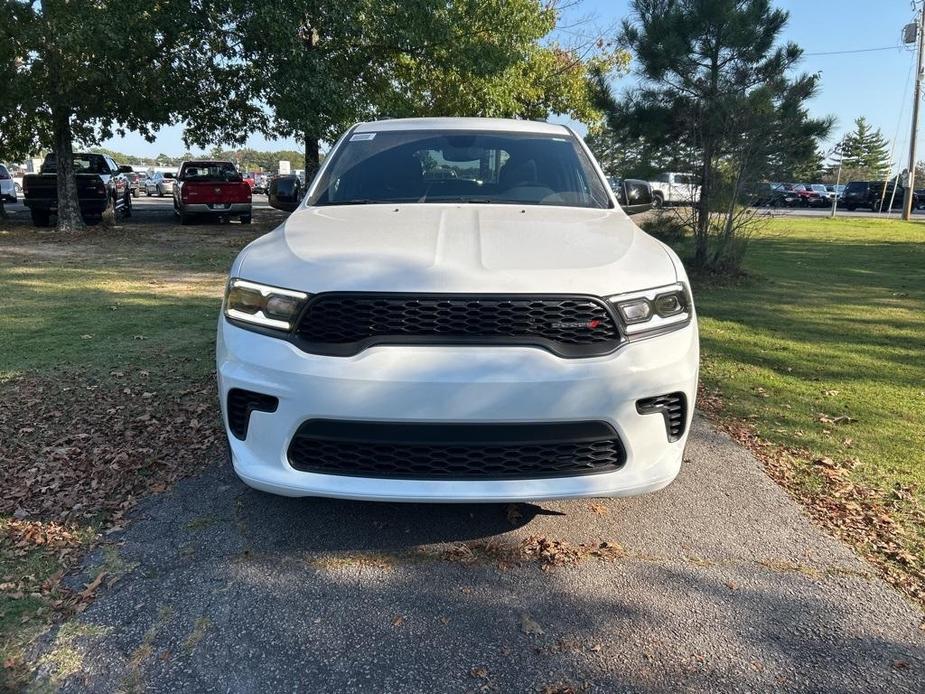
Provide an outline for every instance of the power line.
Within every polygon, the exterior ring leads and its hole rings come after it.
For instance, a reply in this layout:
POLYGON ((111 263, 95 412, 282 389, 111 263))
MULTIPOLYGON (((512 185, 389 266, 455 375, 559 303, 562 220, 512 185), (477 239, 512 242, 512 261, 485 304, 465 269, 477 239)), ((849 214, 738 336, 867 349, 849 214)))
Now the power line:
POLYGON ((902 46, 894 45, 894 46, 875 48, 858 49, 821 52, 810 52, 801 54, 804 56, 814 56, 837 55, 861 53, 873 52, 899 49, 902 46))

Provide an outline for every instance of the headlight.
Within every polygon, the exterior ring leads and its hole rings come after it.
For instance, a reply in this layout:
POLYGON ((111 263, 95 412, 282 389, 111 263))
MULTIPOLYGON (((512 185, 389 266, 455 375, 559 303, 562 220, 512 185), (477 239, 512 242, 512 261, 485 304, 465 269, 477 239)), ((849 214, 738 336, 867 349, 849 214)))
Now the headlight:
POLYGON ((288 331, 291 330, 309 295, 302 292, 268 286, 240 279, 234 278, 228 282, 224 305, 224 314, 231 319, 264 327, 288 331))
POLYGON ((692 304, 688 288, 683 284, 678 284, 608 297, 608 300, 616 306, 624 324, 624 329, 628 337, 655 332, 664 332, 682 327, 690 321, 692 313, 692 304))

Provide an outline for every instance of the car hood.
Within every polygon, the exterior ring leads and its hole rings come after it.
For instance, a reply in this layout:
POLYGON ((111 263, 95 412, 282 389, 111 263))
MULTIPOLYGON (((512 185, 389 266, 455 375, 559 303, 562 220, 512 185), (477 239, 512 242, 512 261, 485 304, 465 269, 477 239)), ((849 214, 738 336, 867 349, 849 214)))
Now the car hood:
POLYGON ((313 293, 332 291, 578 293, 604 296, 677 282, 677 273, 665 246, 640 230, 621 210, 502 205, 414 204, 410 205, 366 205, 299 208, 281 227, 251 243, 239 256, 232 269, 232 275, 267 284, 313 293))

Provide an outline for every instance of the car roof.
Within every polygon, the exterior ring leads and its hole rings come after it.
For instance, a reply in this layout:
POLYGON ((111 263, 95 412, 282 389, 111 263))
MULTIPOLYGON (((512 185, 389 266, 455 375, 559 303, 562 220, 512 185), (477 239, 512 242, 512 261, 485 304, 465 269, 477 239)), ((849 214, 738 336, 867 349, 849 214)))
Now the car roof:
POLYGON ((226 165, 226 164, 234 166, 233 162, 224 160, 187 160, 189 161, 184 161, 182 165, 206 166, 213 165, 226 165))
POLYGON ((419 118, 391 119, 359 123, 354 132, 369 132, 441 130, 494 131, 565 135, 572 133, 565 125, 537 121, 494 118, 472 118, 464 117, 444 118, 419 118))

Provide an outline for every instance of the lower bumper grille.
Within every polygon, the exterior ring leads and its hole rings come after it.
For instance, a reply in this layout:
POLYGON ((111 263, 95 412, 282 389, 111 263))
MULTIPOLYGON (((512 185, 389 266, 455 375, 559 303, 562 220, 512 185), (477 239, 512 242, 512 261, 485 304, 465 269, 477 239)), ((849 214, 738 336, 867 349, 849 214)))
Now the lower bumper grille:
POLYGON ((573 422, 545 424, 410 424, 355 422, 331 420, 309 420, 302 425, 293 438, 288 449, 288 459, 293 468, 306 472, 368 477, 455 480, 492 480, 561 477, 616 471, 625 464, 626 454, 620 438, 611 426, 603 422, 573 422))

